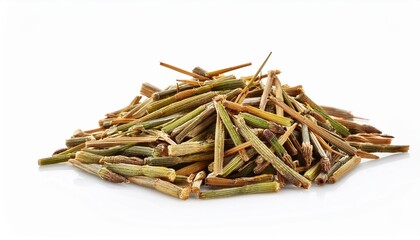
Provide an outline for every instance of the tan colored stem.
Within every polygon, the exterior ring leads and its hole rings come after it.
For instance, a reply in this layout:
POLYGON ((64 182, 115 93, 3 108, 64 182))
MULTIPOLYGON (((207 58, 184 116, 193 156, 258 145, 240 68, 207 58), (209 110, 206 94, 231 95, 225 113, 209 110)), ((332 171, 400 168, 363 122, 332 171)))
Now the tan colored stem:
POLYGON ((156 190, 163 193, 180 199, 185 200, 189 198, 190 191, 191 191, 190 187, 187 187, 183 188, 176 185, 172 183, 156 178, 149 177, 143 176, 137 176, 133 177, 128 178, 130 182, 140 186, 142 186, 155 189, 156 190))
POLYGON ((332 174, 332 175, 328 180, 328 182, 333 183, 334 183, 344 176, 347 173, 353 169, 361 162, 361 158, 357 156, 355 156, 347 162, 332 174))

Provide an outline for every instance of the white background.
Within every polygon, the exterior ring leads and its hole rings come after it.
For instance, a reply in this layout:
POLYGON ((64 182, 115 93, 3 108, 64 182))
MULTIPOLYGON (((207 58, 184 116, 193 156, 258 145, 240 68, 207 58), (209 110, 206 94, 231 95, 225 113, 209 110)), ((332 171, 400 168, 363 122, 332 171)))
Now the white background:
POLYGON ((102 239, 155 237, 209 239, 254 237, 325 239, 335 239, 339 236, 373 238, 419 239, 419 133, 418 107, 420 71, 420 1, 117 1, 0 1, 1 152, 0 169, 0 239, 77 239, 98 237, 102 239), (64 141, 74 130, 94 128, 102 115, 126 105, 139 91, 142 82, 148 81, 161 87, 187 77, 159 66, 159 60, 190 70, 197 65, 212 70, 252 61, 254 65, 235 73, 239 76, 253 74, 270 51, 274 52, 264 71, 275 68, 283 71, 280 76, 283 83, 304 85, 307 93, 317 102, 352 110, 354 114, 371 119, 370 123, 396 137, 395 144, 411 144, 410 153, 385 157, 375 161, 365 161, 337 184, 303 190, 289 186, 277 193, 207 201, 173 199, 154 191, 130 185, 114 185, 97 179, 66 165, 38 167, 36 159, 50 155, 55 149, 64 146, 64 141))

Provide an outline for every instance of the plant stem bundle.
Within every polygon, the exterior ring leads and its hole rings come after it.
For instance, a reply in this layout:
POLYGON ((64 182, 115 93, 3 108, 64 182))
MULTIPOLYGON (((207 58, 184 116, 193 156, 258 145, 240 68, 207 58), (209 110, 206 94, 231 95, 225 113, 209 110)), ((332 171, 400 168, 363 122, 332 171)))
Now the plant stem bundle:
POLYGON ((52 156, 39 159, 38 165, 65 163, 114 183, 130 183, 154 189, 165 194, 184 200, 195 194, 200 200, 246 194, 276 192, 286 184, 291 184, 308 190, 313 182, 320 184, 337 182, 362 162, 361 158, 377 159, 375 152, 396 153, 409 151, 409 145, 391 145, 393 137, 385 134, 373 126, 356 122, 360 119, 348 111, 333 107, 319 105, 307 95, 302 86, 290 86, 280 83, 279 70, 262 71, 271 53, 253 75, 238 78, 234 75, 224 75, 231 71, 252 65, 248 63, 208 71, 196 66, 191 72, 165 63, 160 65, 193 78, 180 80, 173 85, 161 89, 149 83, 144 83, 140 91, 143 96, 136 96, 128 105, 106 114, 104 119, 99 120, 99 127, 87 131, 78 130, 65 141, 67 148, 54 152, 52 156))

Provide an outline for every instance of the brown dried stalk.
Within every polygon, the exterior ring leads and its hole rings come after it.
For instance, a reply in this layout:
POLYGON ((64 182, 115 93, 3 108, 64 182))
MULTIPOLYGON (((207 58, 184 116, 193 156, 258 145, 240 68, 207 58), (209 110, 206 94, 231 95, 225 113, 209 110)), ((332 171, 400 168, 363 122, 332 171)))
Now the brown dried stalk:
POLYGON ((160 62, 160 65, 168 68, 173 70, 184 74, 198 79, 201 80, 208 80, 209 78, 202 76, 198 74, 187 71, 177 67, 171 65, 166 63, 160 62))
POLYGON ((149 177, 143 176, 137 176, 133 177, 128 178, 130 182, 140 186, 151 188, 168 195, 184 200, 188 199, 191 191, 190 187, 183 188, 176 185, 172 183, 164 181, 158 178, 149 177))
POLYGON ((144 83, 143 82, 141 88, 140 93, 143 95, 149 98, 152 97, 153 93, 162 91, 157 87, 147 82, 144 83))
POLYGON ((231 71, 245 67, 252 65, 252 63, 244 63, 246 64, 242 64, 235 66, 230 67, 217 70, 208 72, 205 73, 206 78, 207 77, 211 77, 231 71))

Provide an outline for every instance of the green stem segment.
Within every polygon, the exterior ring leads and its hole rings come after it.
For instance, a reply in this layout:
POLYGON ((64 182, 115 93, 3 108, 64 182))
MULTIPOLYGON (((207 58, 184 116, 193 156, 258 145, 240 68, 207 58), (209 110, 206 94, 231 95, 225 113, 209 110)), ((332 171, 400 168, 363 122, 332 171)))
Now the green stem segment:
POLYGON ((229 197, 239 195, 249 194, 266 193, 275 192, 279 191, 280 187, 279 183, 275 182, 266 182, 262 183, 258 183, 244 186, 240 187, 226 188, 225 189, 213 190, 204 192, 200 192, 199 197, 201 199, 208 199, 225 197, 229 197))
POLYGON ((47 165, 59 163, 66 162, 70 159, 75 157, 75 153, 68 153, 66 154, 57 154, 50 157, 44 158, 39 159, 38 161, 38 165, 42 166, 43 165, 47 165))
POLYGON ((293 184, 298 187, 309 188, 312 183, 288 166, 282 161, 272 152, 270 150, 252 131, 245 123, 244 119, 238 115, 235 120, 236 124, 244 138, 251 142, 252 145, 255 149, 266 161, 270 161, 274 168, 284 177, 293 184))
POLYGON ((175 170, 164 167, 146 166, 148 165, 142 166, 135 165, 120 163, 116 164, 108 163, 105 162, 104 166, 110 170, 114 172, 122 175, 127 177, 138 176, 144 176, 160 178, 173 182, 175 180, 176 176, 175 170))
POLYGON ((350 135, 350 133, 348 129, 340 123, 331 118, 324 110, 313 101, 307 95, 303 93, 300 93, 296 98, 300 101, 304 103, 306 103, 318 113, 330 122, 330 123, 338 133, 345 137, 349 135, 350 135))
MULTIPOLYGON (((237 146, 243 143, 241 138, 240 136, 234 127, 228 113, 221 102, 219 101, 218 101, 214 103, 216 110, 228 132, 231 138, 235 145, 236 146, 237 146)), ((249 160, 249 156, 247 155, 245 150, 240 150, 239 153, 243 161, 247 161, 249 160)))
POLYGON ((277 154, 287 165, 293 169, 295 169, 295 166, 292 159, 288 153, 287 152, 285 148, 281 145, 276 137, 270 130, 266 129, 263 131, 263 135, 266 139, 271 145, 277 154))
POLYGON ((277 101, 274 97, 270 97, 271 101, 272 101, 277 105, 281 107, 287 113, 293 118, 298 121, 302 124, 306 124, 311 131, 312 131, 329 142, 337 147, 346 153, 352 156, 356 154, 356 150, 351 146, 347 143, 332 134, 324 129, 320 127, 313 122, 309 119, 301 115, 291 108, 284 103, 282 102, 277 101))
POLYGON ((283 127, 271 121, 268 121, 264 119, 253 115, 248 113, 240 113, 239 115, 243 117, 245 119, 246 123, 252 126, 259 128, 268 129, 273 132, 276 133, 280 134, 284 134, 285 131, 283 127))

